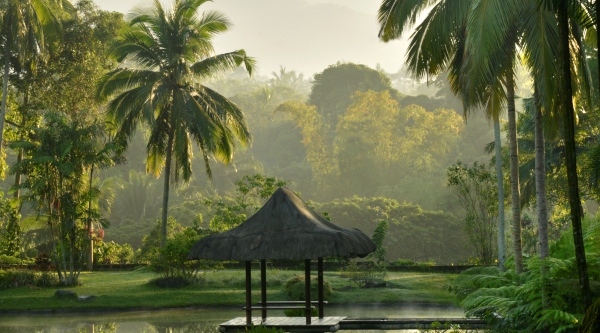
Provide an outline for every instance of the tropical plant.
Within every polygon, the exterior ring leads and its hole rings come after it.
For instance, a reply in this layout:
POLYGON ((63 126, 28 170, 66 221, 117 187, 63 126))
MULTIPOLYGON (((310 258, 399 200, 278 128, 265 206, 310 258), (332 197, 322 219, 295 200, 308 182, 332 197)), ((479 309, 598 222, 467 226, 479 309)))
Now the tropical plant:
MULTIPOLYGON (((492 267, 485 267, 470 269, 460 274, 452 283, 450 290, 457 295, 468 316, 475 316, 488 319, 495 328, 504 332, 576 332, 585 311, 585 305, 582 295, 575 291, 579 288, 576 282, 578 276, 576 259, 573 254, 575 245, 571 233, 564 233, 561 238, 551 244, 549 257, 543 260, 533 256, 527 260, 528 271, 517 275, 512 268, 503 273, 492 267), (546 266, 546 273, 540 268, 546 266), (542 289, 547 290, 543 294, 542 289)), ((584 237, 586 249, 590 255, 590 273, 597 279, 600 269, 597 253, 600 249, 598 241, 599 225, 598 216, 586 220, 584 237)))
POLYGON ((497 212, 497 192, 496 183, 492 175, 484 165, 474 162, 471 168, 459 161, 448 169, 448 186, 452 188, 458 200, 466 211, 465 224, 465 230, 471 241, 470 244, 474 246, 479 259, 483 265, 492 265, 496 259, 495 252, 496 221, 498 217, 497 212))
POLYGON ((247 57, 244 50, 215 55, 212 45, 213 37, 228 30, 230 24, 223 14, 210 10, 201 15, 196 12, 208 0, 175 0, 172 10, 165 10, 160 1, 156 0, 148 7, 137 7, 134 11, 130 23, 130 29, 122 35, 114 47, 113 55, 123 65, 104 76, 98 85, 97 97, 103 100, 111 99, 107 106, 108 115, 118 123, 117 140, 124 148, 139 124, 143 122, 148 124, 151 132, 147 147, 147 170, 159 175, 163 168, 164 183, 162 211, 163 237, 162 245, 166 243, 166 234, 170 180, 181 177, 187 182, 192 174, 191 163, 193 143, 197 143, 204 160, 207 174, 212 175, 209 160, 212 156, 224 162, 232 161, 236 140, 243 144, 251 140, 242 111, 233 103, 215 91, 201 84, 200 80, 222 71, 234 69, 243 64, 248 72, 252 74, 254 59, 247 57))
POLYGON ((166 245, 158 250, 158 255, 152 258, 150 261, 152 269, 157 272, 166 277, 177 277, 192 278, 196 275, 198 270, 205 262, 188 260, 187 256, 190 250, 193 246, 201 237, 193 228, 185 228, 182 232, 176 233, 173 237, 168 240, 166 245))
POLYGON ((20 251, 21 238, 20 219, 21 217, 18 209, 19 205, 18 200, 8 198, 4 198, 4 193, 0 192, 0 254, 10 256, 17 256, 20 251))
MULTIPOLYGON (((407 60, 408 70, 418 78, 441 75, 447 69, 452 91, 461 97, 466 115, 468 110, 482 106, 495 123, 495 128, 498 122, 502 103, 508 103, 509 133, 509 142, 511 149, 511 179, 513 234, 513 245, 517 270, 522 271, 520 211, 520 194, 518 176, 518 156, 516 140, 516 118, 514 100, 514 82, 512 70, 516 32, 511 35, 513 45, 505 48, 513 53, 496 63, 505 65, 492 74, 495 80, 473 83, 469 81, 470 74, 467 73, 473 61, 467 57, 473 52, 467 48, 468 26, 471 22, 470 15, 472 10, 477 7, 479 2, 475 0, 455 2, 442 0, 434 1, 420 1, 404 2, 397 0, 383 0, 378 15, 380 26, 379 37, 384 41, 399 38, 405 29, 415 24, 417 15, 434 4, 424 22, 419 25, 411 38, 407 60)), ((499 247, 503 244, 503 228, 499 234, 499 247)), ((499 135, 496 135, 496 144, 500 146, 499 135)), ((499 249, 499 253, 504 253, 504 249, 499 249)), ((477 36, 481 36, 481 30, 477 36)))
POLYGON ((376 265, 384 269, 387 265, 387 261, 386 259, 387 253, 387 249, 384 243, 385 238, 387 233, 389 224, 386 220, 381 220, 378 224, 371 238, 376 247, 375 251, 368 256, 376 262, 376 265))
POLYGON ((46 113, 44 127, 35 129, 36 142, 11 142, 11 148, 23 148, 28 157, 12 167, 12 172, 19 170, 27 176, 27 181, 20 185, 20 188, 29 190, 23 199, 34 203, 38 215, 45 215, 52 235, 53 261, 56 265, 61 283, 65 285, 76 285, 86 254, 86 246, 90 241, 89 225, 93 222, 105 226, 106 222, 97 208, 89 205, 90 200, 95 201, 100 193, 97 188, 90 186, 88 174, 93 164, 101 167, 109 165, 113 162, 108 156, 113 146, 101 144, 98 139, 103 133, 103 127, 99 124, 86 125, 74 120, 68 120, 64 114, 54 113, 46 113))
POLYGON ((55 4, 68 7, 72 6, 68 0, 53 0, 49 1, 41 0, 8 0, 3 2, 0 8, 1 20, 1 41, 4 51, 2 55, 4 60, 2 94, 2 103, 0 107, 0 144, 3 140, 4 120, 6 116, 9 76, 11 70, 16 66, 23 66, 30 60, 36 60, 27 65, 35 67, 41 59, 38 55, 45 53, 49 41, 58 39, 60 23, 51 6, 55 4))

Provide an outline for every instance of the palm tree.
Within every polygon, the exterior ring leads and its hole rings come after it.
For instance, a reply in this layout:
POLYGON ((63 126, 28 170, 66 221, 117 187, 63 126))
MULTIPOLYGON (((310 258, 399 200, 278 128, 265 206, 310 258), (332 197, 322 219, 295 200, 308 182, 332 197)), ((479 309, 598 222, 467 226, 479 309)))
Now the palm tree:
POLYGON ((583 301, 585 310, 591 306, 592 302, 583 237, 582 220, 582 209, 577 176, 575 133, 575 113, 573 105, 573 91, 571 83, 571 56, 569 46, 569 38, 570 32, 567 0, 559 0, 556 8, 558 20, 559 42, 559 64, 558 66, 561 76, 559 92, 560 107, 562 112, 565 150, 565 162, 567 169, 567 174, 569 194, 570 213, 573 232, 577 265, 583 301))
POLYGON ((503 176, 501 152, 501 134, 499 116, 494 119, 495 164, 498 193, 498 232, 497 236, 498 248, 498 266, 503 272, 505 269, 506 254, 505 245, 505 236, 504 191, 503 176))
MULTIPOLYGON (((536 87, 536 96, 544 107, 547 120, 551 120, 556 109, 562 119, 569 192, 569 199, 575 244, 575 249, 584 306, 588 308, 591 304, 589 281, 581 226, 582 212, 576 167, 575 131, 572 78, 571 69, 573 63, 582 74, 576 77, 583 100, 589 101, 589 82, 586 75, 585 56, 581 41, 581 29, 589 20, 582 2, 566 0, 558 0, 554 5, 555 13, 546 6, 540 6, 540 1, 530 1, 525 4, 521 1, 509 0, 478 0, 469 23, 469 30, 475 32, 467 38, 468 49, 477 50, 470 58, 477 67, 481 68, 479 72, 471 70, 469 79, 476 84, 483 82, 479 77, 495 72, 489 70, 507 58, 503 53, 506 48, 505 38, 513 33, 516 23, 520 23, 522 48, 526 50, 528 62, 536 87), (558 92, 559 102, 553 97, 558 92), (483 34, 491 36, 482 39, 483 34), (558 76, 560 84, 556 84, 558 76)), ((535 175, 540 178, 546 175, 535 175)))
POLYGON ((118 123, 117 140, 124 148, 139 124, 144 121, 150 128, 150 135, 147 146, 147 171, 157 174, 163 169, 164 185, 162 212, 162 242, 165 243, 170 180, 172 176, 176 181, 181 174, 185 182, 191 178, 192 144, 197 144, 203 157, 207 174, 212 176, 208 157, 212 156, 226 163, 232 160, 236 139, 242 144, 248 143, 251 139, 242 111, 233 103, 215 91, 201 84, 199 80, 221 71, 234 69, 243 64, 250 75, 254 67, 254 60, 246 56, 245 50, 215 55, 212 45, 213 37, 228 30, 230 23, 222 13, 208 10, 200 16, 196 11, 208 0, 175 0, 173 9, 165 10, 159 0, 154 0, 152 6, 135 8, 130 23, 131 27, 118 41, 112 53, 122 65, 104 76, 98 85, 97 97, 102 100, 111 99, 107 106, 108 115, 118 123))
MULTIPOLYGON (((57 37, 59 23, 52 10, 51 4, 56 4, 61 7, 65 4, 70 10, 71 6, 68 1, 56 0, 6 0, 2 12, 0 31, 1 43, 4 50, 3 56, 4 60, 3 82, 2 99, 0 107, 0 145, 3 140, 3 131, 5 119, 8 90, 9 76, 11 69, 11 61, 16 61, 20 64, 25 64, 27 60, 36 59, 36 56, 44 53, 48 42, 53 37, 57 37)), ((29 66, 36 66, 33 63, 29 66)))
MULTIPOLYGON (((514 98, 514 89, 512 85, 512 62, 506 65, 503 73, 495 73, 499 79, 494 82, 487 82, 476 85, 469 83, 467 49, 466 50, 467 25, 472 7, 478 1, 474 0, 457 2, 448 0, 428 1, 416 1, 384 0, 379 8, 380 38, 385 42, 399 37, 405 28, 415 23, 418 14, 433 4, 435 4, 423 22, 417 28, 411 38, 407 60, 409 71, 419 78, 439 75, 447 70, 453 92, 462 99, 466 115, 469 110, 483 106, 488 114, 495 122, 494 126, 499 127, 497 123, 502 105, 509 102, 509 125, 514 122, 514 98)), ((508 127, 515 130, 514 135, 509 135, 511 146, 516 149, 511 152, 512 161, 511 166, 511 184, 513 207, 513 229, 515 264, 517 272, 522 272, 522 260, 520 236, 520 218, 518 170, 516 143, 516 126, 508 127)), ((504 251, 504 227, 499 225, 498 248, 501 268, 503 265, 504 251)), ((496 145, 500 148, 499 135, 496 135, 496 145)), ((503 205, 499 205, 499 209, 503 209, 503 205)), ((498 200, 503 203, 503 197, 498 200)), ((498 178, 502 177, 500 172, 498 178)))
MULTIPOLYGON (((581 226, 582 210, 577 179, 575 141, 575 111, 573 105, 573 93, 571 67, 573 62, 583 74, 577 77, 583 97, 589 101, 586 61, 581 41, 581 28, 579 24, 587 18, 582 2, 569 0, 545 1, 552 2, 555 12, 544 6, 540 6, 540 1, 530 1, 523 6, 523 1, 507 0, 479 0, 475 8, 470 30, 475 32, 474 36, 488 34, 489 38, 474 38, 466 43, 471 45, 470 49, 477 48, 476 56, 471 57, 484 75, 490 72, 489 68, 504 60, 500 51, 507 48, 503 38, 514 31, 515 22, 519 22, 522 30, 522 45, 526 52, 536 87, 536 96, 545 108, 547 121, 552 118, 552 111, 558 110, 562 119, 569 192, 569 200, 575 245, 575 249, 584 306, 588 308, 591 304, 589 281, 581 226), (559 98, 557 103, 553 97, 557 91, 559 98), (572 52, 577 57, 571 58, 572 52), (560 84, 556 84, 558 76, 560 84)), ((471 82, 480 82, 478 76, 471 71, 471 82)), ((540 178, 546 175, 535 175, 540 178)))

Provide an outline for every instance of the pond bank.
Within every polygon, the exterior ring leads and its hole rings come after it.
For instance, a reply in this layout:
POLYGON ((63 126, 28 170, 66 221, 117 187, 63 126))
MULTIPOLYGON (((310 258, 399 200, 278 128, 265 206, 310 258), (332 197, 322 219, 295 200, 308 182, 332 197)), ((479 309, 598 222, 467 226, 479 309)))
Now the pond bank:
MULTIPOLYGON (((139 309, 203 308, 218 306, 240 306, 245 301, 244 272, 235 270, 228 270, 206 273, 201 284, 177 289, 160 289, 149 282, 158 275, 146 270, 121 272, 102 272, 82 273, 81 278, 82 285, 70 289, 78 295, 95 295, 96 299, 88 301, 79 301, 75 298, 59 298, 54 296, 56 290, 65 288, 33 288, 23 287, 3 290, 0 300, 0 312, 13 311, 45 311, 86 310, 97 311, 109 309, 114 310, 139 309)), ((457 275, 436 273, 388 273, 386 288, 360 289, 338 272, 325 272, 325 279, 330 282, 334 290, 329 305, 354 304, 438 304, 453 305, 455 301, 454 295, 448 292, 444 287, 457 275)), ((268 299, 273 301, 290 299, 283 287, 288 279, 302 273, 298 271, 276 270, 269 270, 267 274, 268 280, 268 299)), ((259 300, 259 272, 253 272, 253 299, 259 300)))

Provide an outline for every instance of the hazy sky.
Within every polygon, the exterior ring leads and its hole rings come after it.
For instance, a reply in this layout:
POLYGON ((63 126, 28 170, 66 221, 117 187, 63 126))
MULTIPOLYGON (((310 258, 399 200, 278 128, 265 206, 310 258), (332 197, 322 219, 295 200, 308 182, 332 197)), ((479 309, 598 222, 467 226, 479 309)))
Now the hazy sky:
MULTIPOLYGON (((269 75, 281 66, 303 73, 307 76, 323 71, 326 67, 339 61, 354 62, 374 67, 379 63, 387 72, 395 72, 402 67, 406 45, 406 40, 382 43, 377 38, 378 28, 376 17, 381 0, 214 0, 213 2, 200 6, 201 10, 216 9, 226 14, 234 25, 232 29, 214 40, 216 51, 220 53, 242 48, 251 56, 257 58, 259 65, 259 75, 269 75)), ((93 0, 103 9, 128 13, 133 7, 146 2, 123 0, 93 0)))

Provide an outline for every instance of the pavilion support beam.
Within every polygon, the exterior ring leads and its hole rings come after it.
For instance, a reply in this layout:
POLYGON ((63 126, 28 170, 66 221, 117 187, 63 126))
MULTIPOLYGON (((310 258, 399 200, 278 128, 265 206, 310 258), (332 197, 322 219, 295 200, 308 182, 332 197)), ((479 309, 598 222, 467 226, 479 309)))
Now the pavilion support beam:
POLYGON ((323 268, 323 257, 319 257, 318 260, 318 308, 319 318, 324 318, 324 289, 323 268))
POLYGON ((266 280, 267 282, 266 273, 266 261, 267 260, 263 259, 260 261, 261 273, 261 304, 263 308, 262 311, 262 317, 263 321, 266 321, 267 316, 267 312, 266 308, 267 304, 267 295, 266 280))
POLYGON ((251 261, 247 260, 245 261, 246 281, 246 324, 248 325, 252 325, 252 312, 251 305, 252 307, 251 290, 251 261))
POLYGON ((310 269, 311 261, 310 259, 306 259, 305 262, 305 291, 306 307, 305 311, 306 319, 306 324, 309 325, 311 324, 311 297, 310 293, 311 293, 310 269))

